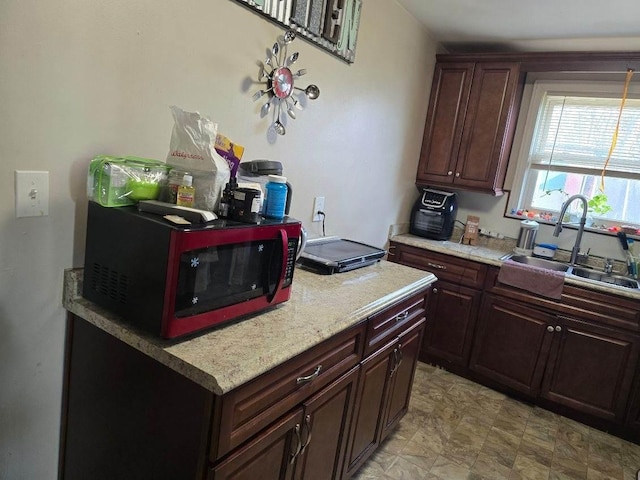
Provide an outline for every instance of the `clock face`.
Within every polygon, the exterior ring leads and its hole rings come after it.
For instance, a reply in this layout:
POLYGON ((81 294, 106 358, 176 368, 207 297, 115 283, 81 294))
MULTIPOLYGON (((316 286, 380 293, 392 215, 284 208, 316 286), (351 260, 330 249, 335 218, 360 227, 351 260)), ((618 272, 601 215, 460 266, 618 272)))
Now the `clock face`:
POLYGON ((275 69, 272 76, 273 91, 275 96, 281 99, 289 97, 293 91, 293 75, 290 69, 286 67, 280 67, 275 69))

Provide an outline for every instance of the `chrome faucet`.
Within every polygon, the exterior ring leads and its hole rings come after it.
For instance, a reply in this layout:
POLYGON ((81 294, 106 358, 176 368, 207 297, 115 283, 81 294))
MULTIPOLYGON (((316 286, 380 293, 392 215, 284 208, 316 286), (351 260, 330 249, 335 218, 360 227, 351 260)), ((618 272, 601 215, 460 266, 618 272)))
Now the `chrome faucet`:
POLYGON ((580 246, 586 222, 588 206, 588 201, 585 196, 577 194, 570 197, 567 200, 563 205, 560 214, 559 219, 555 226, 553 234, 554 237, 558 237, 561 231, 562 231, 563 219, 567 209, 574 200, 578 199, 582 202, 583 212, 579 224, 575 242, 571 253, 570 262, 571 265, 575 265, 580 250, 580 246))

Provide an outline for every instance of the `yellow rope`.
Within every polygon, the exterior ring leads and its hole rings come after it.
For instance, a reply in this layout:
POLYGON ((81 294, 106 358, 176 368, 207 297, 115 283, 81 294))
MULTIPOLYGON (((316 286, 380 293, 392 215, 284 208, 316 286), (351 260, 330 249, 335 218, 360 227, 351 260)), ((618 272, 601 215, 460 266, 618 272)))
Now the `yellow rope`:
POLYGON ((627 71, 623 93, 619 112, 616 125, 614 132, 612 141, 605 164, 601 173, 600 186, 599 188, 600 192, 604 193, 605 185, 604 180, 605 174, 614 150, 616 146, 619 132, 621 117, 623 111, 627 96, 629 84, 630 84, 634 71, 633 69, 628 69, 627 71))

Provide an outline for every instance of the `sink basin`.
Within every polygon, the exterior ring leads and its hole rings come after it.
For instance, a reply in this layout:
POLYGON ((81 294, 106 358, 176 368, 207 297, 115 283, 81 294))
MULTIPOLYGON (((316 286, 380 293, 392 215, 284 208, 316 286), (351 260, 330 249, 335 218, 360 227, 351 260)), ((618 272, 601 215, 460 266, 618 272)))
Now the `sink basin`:
POLYGON ((526 256, 528 255, 513 255, 508 258, 515 262, 556 271, 567 272, 570 267, 568 264, 563 263, 536 257, 526 256))
POLYGON ((503 257, 503 261, 509 259, 519 263, 557 271, 564 272, 566 276, 571 276, 597 284, 603 284, 615 287, 622 287, 632 289, 640 289, 640 284, 637 280, 624 276, 611 274, 607 274, 601 271, 597 271, 585 266, 572 266, 568 264, 551 260, 524 255, 511 255, 503 257))
POLYGON ((584 279, 615 286, 620 286, 635 289, 640 289, 640 285, 637 280, 622 276, 614 275, 579 267, 571 267, 567 273, 568 275, 572 275, 584 279))

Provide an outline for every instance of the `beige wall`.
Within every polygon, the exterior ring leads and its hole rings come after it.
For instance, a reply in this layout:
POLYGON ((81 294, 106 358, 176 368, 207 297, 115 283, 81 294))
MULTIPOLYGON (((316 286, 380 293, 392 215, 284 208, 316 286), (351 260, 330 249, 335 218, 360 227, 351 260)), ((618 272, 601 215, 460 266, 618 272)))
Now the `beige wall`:
POLYGON ((293 44, 300 53, 299 65, 310 73, 302 80, 320 85, 321 97, 288 125, 288 135, 270 142, 258 113, 260 104, 250 101, 254 88, 246 90, 246 78, 257 73, 256 63, 282 30, 229 0, 148 1, 98 0, 3 0, 0 9, 0 285, 0 479, 56 479, 65 318, 61 304, 63 268, 82 266, 86 207, 85 181, 88 162, 94 154, 126 154, 165 159, 172 125, 170 104, 211 115, 222 132, 246 146, 245 159, 279 159, 296 191, 291 214, 303 220, 312 235, 319 235, 318 224, 310 224, 313 196, 325 195, 327 233, 384 246, 388 225, 407 220, 410 205, 417 195, 413 185, 436 49, 426 32, 394 0, 367 0, 364 4, 355 65, 347 65, 300 39, 293 44), (14 213, 14 170, 50 171, 50 216, 16 219, 14 213))

